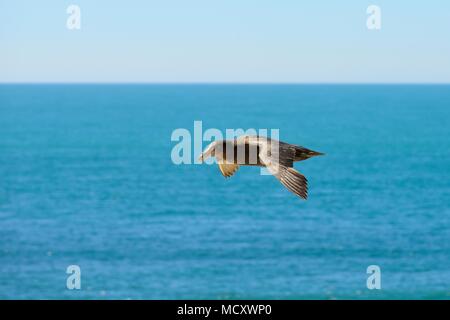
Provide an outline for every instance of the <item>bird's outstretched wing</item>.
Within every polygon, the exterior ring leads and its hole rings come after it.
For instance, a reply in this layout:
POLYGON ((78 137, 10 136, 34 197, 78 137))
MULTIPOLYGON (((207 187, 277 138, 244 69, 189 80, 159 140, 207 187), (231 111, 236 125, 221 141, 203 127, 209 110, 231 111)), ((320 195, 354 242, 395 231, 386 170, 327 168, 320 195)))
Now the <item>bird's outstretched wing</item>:
MULTIPOLYGON (((306 200, 308 195, 307 192, 307 181, 306 177, 296 170, 292 168, 281 167, 275 175, 280 182, 289 190, 300 197, 306 200)), ((268 167, 269 172, 272 169, 268 167)))
POLYGON ((286 188, 303 199, 307 199, 307 178, 304 176, 293 168, 293 160, 295 156, 295 149, 283 145, 275 146, 271 145, 271 143, 264 142, 260 142, 260 150, 259 157, 261 161, 266 167, 270 173, 276 177, 286 188))
POLYGON ((229 177, 233 175, 238 169, 239 167, 240 166, 236 164, 220 163, 218 165, 220 170, 224 177, 229 177))

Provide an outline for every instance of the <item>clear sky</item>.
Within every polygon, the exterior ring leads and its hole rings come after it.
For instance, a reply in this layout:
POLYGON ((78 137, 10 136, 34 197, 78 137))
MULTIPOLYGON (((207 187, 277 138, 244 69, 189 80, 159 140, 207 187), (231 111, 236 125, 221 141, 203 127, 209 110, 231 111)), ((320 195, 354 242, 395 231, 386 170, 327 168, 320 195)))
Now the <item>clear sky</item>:
POLYGON ((416 82, 421 83, 450 82, 450 1, 446 0, 341 0, 278 0, 148 0, 144 1, 84 0, 0 0, 0 82, 285 82, 316 83, 416 82), (366 29, 367 7, 373 3, 381 8, 381 30, 373 31, 366 29), (69 30, 66 26, 67 8, 71 3, 81 7, 81 30, 69 30))

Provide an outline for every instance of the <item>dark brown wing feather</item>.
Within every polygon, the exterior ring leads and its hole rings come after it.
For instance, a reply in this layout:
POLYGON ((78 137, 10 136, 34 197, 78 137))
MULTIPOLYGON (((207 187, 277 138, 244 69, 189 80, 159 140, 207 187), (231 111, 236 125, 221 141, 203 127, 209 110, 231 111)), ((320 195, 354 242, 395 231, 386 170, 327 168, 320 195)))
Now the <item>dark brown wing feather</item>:
POLYGON ((269 171, 272 174, 289 190, 303 199, 307 199, 307 178, 293 168, 292 167, 293 161, 295 154, 295 149, 286 146, 280 145, 279 151, 274 151, 273 147, 269 152, 269 146, 265 145, 262 149, 259 155, 261 161, 269 171))
POLYGON ((280 166, 278 170, 278 174, 275 174, 276 178, 289 190, 300 197, 306 200, 308 195, 307 184, 307 178, 293 168, 288 168, 280 166))

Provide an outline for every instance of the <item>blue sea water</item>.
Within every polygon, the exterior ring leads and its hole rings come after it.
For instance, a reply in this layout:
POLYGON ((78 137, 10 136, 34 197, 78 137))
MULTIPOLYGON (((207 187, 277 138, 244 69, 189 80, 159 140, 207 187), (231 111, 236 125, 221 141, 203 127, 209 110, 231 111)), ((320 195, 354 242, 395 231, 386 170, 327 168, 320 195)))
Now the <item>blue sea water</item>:
POLYGON ((0 85, 0 298, 65 299, 360 299, 450 299, 450 86, 417 85, 35 85, 0 85), (296 168, 307 176, 310 185, 309 200, 303 201, 288 192, 272 176, 261 176, 257 168, 242 168, 231 179, 224 179, 214 165, 174 165, 171 160, 171 134, 177 127, 193 131, 194 120, 203 120, 203 129, 249 128, 264 129, 279 128, 281 140, 325 152, 327 155, 296 164, 296 168), (81 267, 81 290, 68 290, 66 269, 70 264, 81 267), (369 290, 366 285, 368 265, 378 265, 381 269, 381 290, 369 290))

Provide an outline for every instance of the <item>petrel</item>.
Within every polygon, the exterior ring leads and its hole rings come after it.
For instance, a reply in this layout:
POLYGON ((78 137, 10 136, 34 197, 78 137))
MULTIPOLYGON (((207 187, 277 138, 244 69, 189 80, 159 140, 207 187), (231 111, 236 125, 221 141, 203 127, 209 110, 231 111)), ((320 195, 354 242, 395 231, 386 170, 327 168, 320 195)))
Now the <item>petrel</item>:
POLYGON ((208 145, 206 149, 200 155, 199 160, 203 161, 210 157, 215 157, 217 161, 219 168, 224 177, 228 178, 234 174, 240 166, 257 166, 266 167, 270 174, 274 175, 286 188, 298 196, 306 200, 307 198, 307 178, 293 168, 294 162, 301 161, 323 154, 297 145, 290 144, 266 137, 260 136, 242 136, 233 140, 217 140, 208 145))

